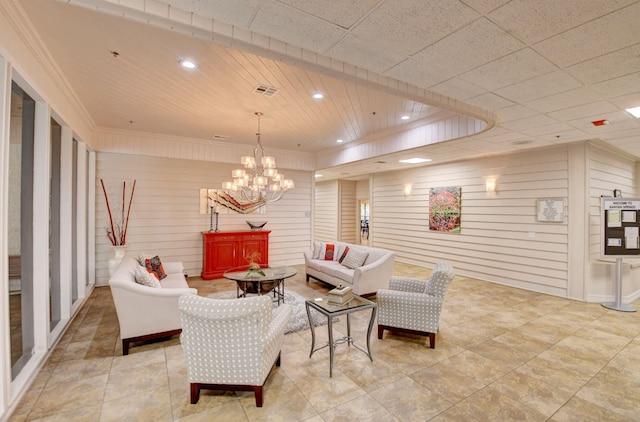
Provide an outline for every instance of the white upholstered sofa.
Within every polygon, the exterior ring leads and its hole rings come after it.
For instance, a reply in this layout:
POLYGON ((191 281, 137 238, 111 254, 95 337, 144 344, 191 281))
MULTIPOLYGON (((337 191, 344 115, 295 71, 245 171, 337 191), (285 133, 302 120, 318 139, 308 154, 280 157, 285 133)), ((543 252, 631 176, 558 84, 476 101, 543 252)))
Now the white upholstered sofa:
MULTIPOLYGON (((334 259, 326 261, 321 249, 319 258, 314 259, 314 250, 304 252, 306 278, 307 283, 311 277, 335 286, 341 285, 352 287, 354 293, 361 295, 368 295, 375 294, 378 289, 387 287, 392 274, 395 257, 395 253, 384 249, 351 244, 343 242, 327 242, 323 245, 334 244, 334 259), (347 246, 351 250, 361 251, 367 254, 364 264, 351 269, 339 262, 347 246)), ((313 248, 323 247, 316 242, 313 248)))
POLYGON ((126 255, 109 281, 120 327, 120 334, 122 341, 123 355, 128 355, 130 343, 177 335, 181 332, 181 322, 177 303, 180 296, 186 294, 192 294, 197 295, 197 289, 189 288, 183 273, 183 264, 179 262, 170 262, 162 263, 167 276, 160 283, 160 287, 151 287, 139 284, 135 281, 135 272, 140 263, 135 259, 126 255))

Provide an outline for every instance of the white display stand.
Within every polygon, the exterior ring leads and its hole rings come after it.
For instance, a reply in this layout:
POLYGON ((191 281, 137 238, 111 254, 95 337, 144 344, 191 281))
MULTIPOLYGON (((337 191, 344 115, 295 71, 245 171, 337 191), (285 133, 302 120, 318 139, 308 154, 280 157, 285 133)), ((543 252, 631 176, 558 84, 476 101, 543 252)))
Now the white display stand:
POLYGON ((622 289, 622 259, 640 256, 640 199, 616 197, 601 197, 601 242, 600 249, 602 258, 616 258, 616 287, 615 302, 605 302, 600 305, 609 309, 625 312, 636 312, 634 307, 621 303, 622 289))

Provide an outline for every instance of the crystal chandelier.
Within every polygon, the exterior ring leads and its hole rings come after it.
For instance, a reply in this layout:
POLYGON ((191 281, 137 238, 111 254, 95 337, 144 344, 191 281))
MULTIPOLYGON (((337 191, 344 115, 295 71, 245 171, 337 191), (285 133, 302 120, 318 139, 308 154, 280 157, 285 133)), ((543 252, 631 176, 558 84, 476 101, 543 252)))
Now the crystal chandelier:
POLYGON ((260 123, 260 117, 264 114, 261 112, 255 112, 258 119, 257 143, 254 149, 253 156, 241 156, 242 169, 233 169, 232 174, 233 181, 227 181, 222 184, 226 201, 234 205, 234 208, 247 209, 254 209, 267 203, 280 200, 287 191, 295 187, 292 179, 285 179, 283 174, 278 172, 274 157, 265 155, 261 140, 260 123))

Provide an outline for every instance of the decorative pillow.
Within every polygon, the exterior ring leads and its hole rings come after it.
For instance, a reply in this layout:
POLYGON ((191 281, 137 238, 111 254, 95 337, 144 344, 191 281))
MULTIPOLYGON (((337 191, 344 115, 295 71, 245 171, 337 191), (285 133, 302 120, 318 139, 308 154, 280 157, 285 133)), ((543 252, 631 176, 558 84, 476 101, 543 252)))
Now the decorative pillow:
POLYGON ((349 251, 349 247, 347 246, 346 246, 344 251, 338 260, 339 263, 343 263, 343 261, 347 255, 349 251))
POLYGON ((368 253, 361 249, 351 248, 347 253, 346 257, 343 260, 341 264, 349 268, 354 269, 363 265, 368 256, 368 253))
POLYGON ((137 266, 135 274, 135 281, 139 284, 150 287, 159 288, 161 287, 160 283, 156 277, 152 274, 148 272, 146 268, 141 266, 137 266))
POLYGON ((147 260, 150 256, 147 254, 143 252, 140 252, 138 255, 138 261, 141 266, 146 267, 146 258, 147 260))
POLYGON ((313 245, 314 245, 313 250, 313 254, 312 259, 320 259, 322 248, 323 244, 320 242, 314 242, 313 245))
POLYGON ((335 246, 334 244, 326 244, 325 252, 324 256, 324 260, 328 260, 330 261, 334 260, 335 246))
POLYGON ((152 274, 159 280, 164 279, 167 275, 162 265, 160 258, 157 255, 152 258, 145 260, 145 266, 148 272, 152 274))

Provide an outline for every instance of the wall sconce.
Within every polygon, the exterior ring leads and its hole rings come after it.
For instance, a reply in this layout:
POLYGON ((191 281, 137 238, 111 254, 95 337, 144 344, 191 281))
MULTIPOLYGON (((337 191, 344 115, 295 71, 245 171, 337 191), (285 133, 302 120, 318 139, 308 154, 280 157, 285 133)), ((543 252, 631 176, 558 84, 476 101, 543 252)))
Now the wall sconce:
POLYGON ((485 189, 487 193, 495 193, 496 191, 496 179, 492 178, 485 180, 485 189))
POLYGON ((404 194, 407 198, 411 196, 412 186, 412 184, 408 183, 409 184, 405 184, 404 189, 404 194))

